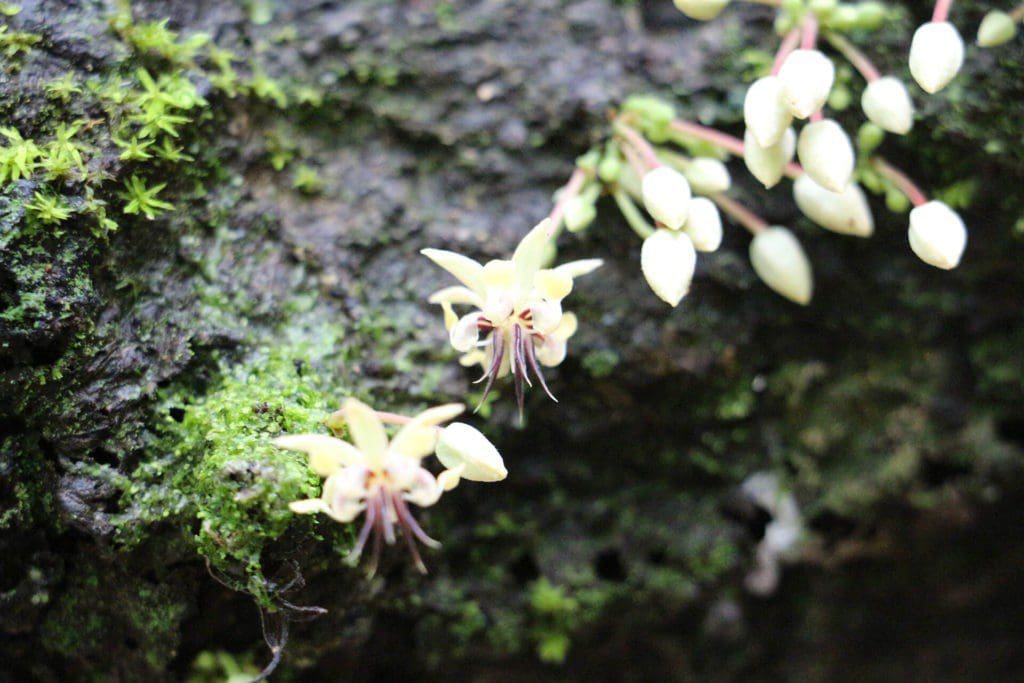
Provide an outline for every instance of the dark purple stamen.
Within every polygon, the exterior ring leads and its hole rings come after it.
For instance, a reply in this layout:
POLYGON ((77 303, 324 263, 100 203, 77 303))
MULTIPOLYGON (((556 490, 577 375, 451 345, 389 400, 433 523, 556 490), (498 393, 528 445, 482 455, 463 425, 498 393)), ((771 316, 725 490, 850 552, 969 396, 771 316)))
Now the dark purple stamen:
POLYGON ((428 573, 416 545, 416 539, 431 548, 438 548, 441 544, 426 534, 415 519, 400 492, 392 492, 381 485, 374 494, 367 496, 364 522, 356 542, 349 555, 349 560, 354 563, 358 560, 372 533, 372 555, 369 565, 369 572, 371 576, 376 572, 383 543, 394 544, 396 540, 395 526, 397 526, 410 551, 413 560, 419 572, 428 573))

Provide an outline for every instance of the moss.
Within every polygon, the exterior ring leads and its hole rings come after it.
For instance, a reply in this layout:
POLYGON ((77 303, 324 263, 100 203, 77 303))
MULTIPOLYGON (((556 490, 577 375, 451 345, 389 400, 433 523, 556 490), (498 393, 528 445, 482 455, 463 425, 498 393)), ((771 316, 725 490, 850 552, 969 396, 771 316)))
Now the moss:
POLYGON ((337 405, 338 391, 323 361, 336 345, 339 335, 328 333, 317 349, 306 342, 274 348, 260 348, 241 365, 222 364, 223 378, 207 393, 196 400, 189 385, 168 392, 159 414, 164 415, 152 456, 134 474, 124 494, 124 507, 130 512, 123 517, 120 538, 130 544, 143 538, 143 525, 167 519, 181 524, 186 533, 193 533, 197 551, 224 574, 237 576, 240 569, 246 577, 239 585, 265 601, 268 597, 261 566, 266 546, 283 536, 292 524, 301 524, 309 535, 311 520, 296 518, 287 507, 289 501, 318 496, 320 480, 309 468, 305 456, 273 447, 269 441, 279 434, 323 431, 321 421, 337 405))
MULTIPOLYGON (((75 567, 65 591, 48 612, 42 626, 42 645, 51 653, 73 660, 89 657, 108 662, 113 667, 125 667, 137 660, 145 669, 158 670, 164 668, 175 655, 180 636, 180 626, 187 610, 176 583, 163 581, 162 571, 148 579, 133 573, 125 566, 110 566, 99 558, 94 557, 75 567)), ((102 672, 92 671, 98 681, 102 672)))

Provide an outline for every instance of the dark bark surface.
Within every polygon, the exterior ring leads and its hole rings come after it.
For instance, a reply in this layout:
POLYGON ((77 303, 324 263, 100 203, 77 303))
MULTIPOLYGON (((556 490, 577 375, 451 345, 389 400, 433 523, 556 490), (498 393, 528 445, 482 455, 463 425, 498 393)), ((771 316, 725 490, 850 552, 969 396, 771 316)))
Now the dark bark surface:
MULTIPOLYGON (((314 487, 300 460, 266 445, 275 433, 309 430, 350 392, 392 411, 463 398, 478 389, 449 352, 439 314, 424 298, 449 280, 417 252, 424 247, 449 248, 482 260, 506 257, 524 233, 547 214, 576 157, 607 135, 607 110, 637 91, 670 97, 683 115, 738 132, 748 49, 773 50, 770 11, 742 6, 703 26, 686 21, 668 2, 266 3, 138 2, 127 25, 114 2, 26 2, 7 25, 39 39, 4 62, 0 91, 2 121, 42 147, 54 139, 57 124, 78 121, 84 168, 50 178, 42 165, 0 189, 0 655, 9 680, 222 680, 234 666, 253 674, 267 662, 256 598, 273 637, 290 616, 288 648, 274 680, 392 680, 400 676, 468 680, 999 679, 1022 675, 1022 494, 1021 223, 1024 101, 1021 42, 990 51, 969 50, 966 71, 943 95, 923 100, 915 132, 882 148, 929 188, 972 195, 962 212, 971 234, 963 265, 949 274, 925 267, 906 247, 906 218, 874 202, 878 233, 868 241, 827 234, 798 216, 785 188, 761 193, 734 162, 739 194, 773 222, 797 229, 815 267, 815 301, 800 309, 761 286, 746 260, 747 236, 734 226, 719 252, 701 256, 692 293, 672 311, 650 293, 639 272, 639 244, 607 199, 586 234, 561 238, 559 259, 603 257, 601 273, 579 281, 567 304, 582 320, 567 361, 548 377, 559 403, 532 392, 521 429, 508 386, 479 425, 503 452, 511 477, 500 485, 461 486, 418 517, 445 548, 426 556, 431 574, 421 578, 395 546, 373 579, 343 563, 352 530, 288 514, 286 504, 314 487), (754 596, 745 586, 771 513, 742 492, 741 483, 758 472, 773 472, 798 502, 807 535, 771 596, 754 596), (183 77, 201 98, 142 159, 124 156, 146 88, 140 66, 167 92, 183 77), (200 31, 234 55, 230 78, 206 47, 185 55, 138 28, 164 18, 181 43, 200 31), (135 175, 176 207, 149 219, 126 210, 125 184, 135 175), (62 197, 75 212, 59 224, 46 224, 31 205, 38 192, 62 197), (307 622, 288 605, 321 605, 328 614, 307 622), (192 159, 152 153, 165 139, 192 159), (104 205, 118 229, 96 228, 104 205), (52 85, 69 75, 76 92, 52 85)), ((868 42, 885 70, 904 75, 908 35, 930 10, 915 5, 868 42)), ((984 11, 966 4, 955 18, 967 37, 984 11)), ((839 115, 853 131, 860 113, 853 107, 839 115)))

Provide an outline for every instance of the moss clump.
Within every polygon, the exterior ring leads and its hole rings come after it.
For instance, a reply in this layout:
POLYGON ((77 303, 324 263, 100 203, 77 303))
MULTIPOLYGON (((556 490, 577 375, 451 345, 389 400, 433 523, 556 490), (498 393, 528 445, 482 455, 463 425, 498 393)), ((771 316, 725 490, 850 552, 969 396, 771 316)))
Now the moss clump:
MULTIPOLYGON (((126 511, 120 536, 129 543, 141 537, 141 525, 172 518, 193 536, 197 551, 216 569, 231 577, 245 576, 237 585, 263 600, 269 599, 261 565, 266 547, 284 534, 292 523, 307 525, 313 522, 295 517, 287 508, 290 501, 319 495, 319 479, 309 468, 304 455, 272 447, 271 440, 280 434, 321 431, 321 421, 337 402, 337 392, 323 366, 323 355, 305 343, 273 349, 259 349, 244 363, 233 368, 222 364, 223 379, 199 400, 190 403, 192 387, 182 387, 171 393, 163 403, 164 420, 151 458, 137 469, 123 494, 126 511)), ((325 349, 333 346, 327 339, 325 349)))
POLYGON ((158 569, 141 576, 124 566, 112 566, 97 557, 76 567, 69 580, 69 586, 47 614, 42 626, 42 642, 47 651, 67 658, 72 661, 89 657, 110 662, 115 668, 141 665, 146 669, 161 670, 175 657, 180 639, 180 625, 188 606, 181 596, 180 586, 158 569), (131 605, 132 609, 124 611, 124 605, 131 605))

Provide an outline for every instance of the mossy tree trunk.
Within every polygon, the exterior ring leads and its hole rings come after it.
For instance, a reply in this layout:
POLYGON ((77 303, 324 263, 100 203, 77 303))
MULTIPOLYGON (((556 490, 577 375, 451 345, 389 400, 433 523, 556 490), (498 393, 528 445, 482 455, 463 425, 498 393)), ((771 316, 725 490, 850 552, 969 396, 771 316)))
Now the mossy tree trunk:
MULTIPOLYGON (((40 0, 8 18, 0 97, 7 149, 25 148, 0 190, 0 656, 11 680, 216 680, 234 668, 255 673, 269 659, 259 627, 262 608, 273 637, 298 605, 322 605, 327 615, 291 626, 281 679, 427 677, 517 680, 785 677, 804 680, 1017 675, 1024 667, 1019 641, 1024 370, 1021 357, 1024 59, 1020 43, 969 54, 965 73, 942 95, 924 100, 914 133, 883 148, 929 187, 970 201, 961 209, 972 235, 962 267, 947 274, 920 264, 906 247, 905 219, 876 203, 877 235, 867 242, 825 234, 798 216, 784 189, 766 195, 744 179, 738 191, 773 221, 798 230, 816 268, 815 301, 799 309, 762 287, 746 262, 747 237, 731 229, 720 252, 702 257, 691 295, 671 312, 649 292, 639 273, 639 246, 607 200, 586 235, 561 239, 563 256, 605 258, 600 274, 579 282, 571 301, 582 322, 565 364, 549 377, 560 403, 533 392, 520 430, 508 387, 478 423, 500 447, 511 474, 500 486, 458 488, 420 519, 445 547, 429 554, 426 578, 391 551, 373 580, 342 562, 353 530, 289 514, 285 503, 317 492, 302 459, 268 446, 277 433, 313 430, 343 395, 355 394, 393 411, 464 398, 478 389, 449 352, 440 319, 423 295, 446 281, 417 251, 429 245, 499 259, 544 215, 579 155, 606 133, 606 111, 634 91, 661 93, 689 117, 739 131, 745 50, 773 50, 769 10, 741 7, 704 26, 688 22, 666 2, 320 3, 227 2, 54 2, 40 0), (771 472, 796 496, 809 538, 770 598, 745 589, 770 514, 739 488, 758 472, 771 472)), ((930 10, 916 3, 870 41, 885 71, 904 75, 908 35, 930 10)), ((984 11, 967 3, 956 11, 966 36, 984 11)), ((860 114, 853 107, 837 114, 852 127, 860 114)))

